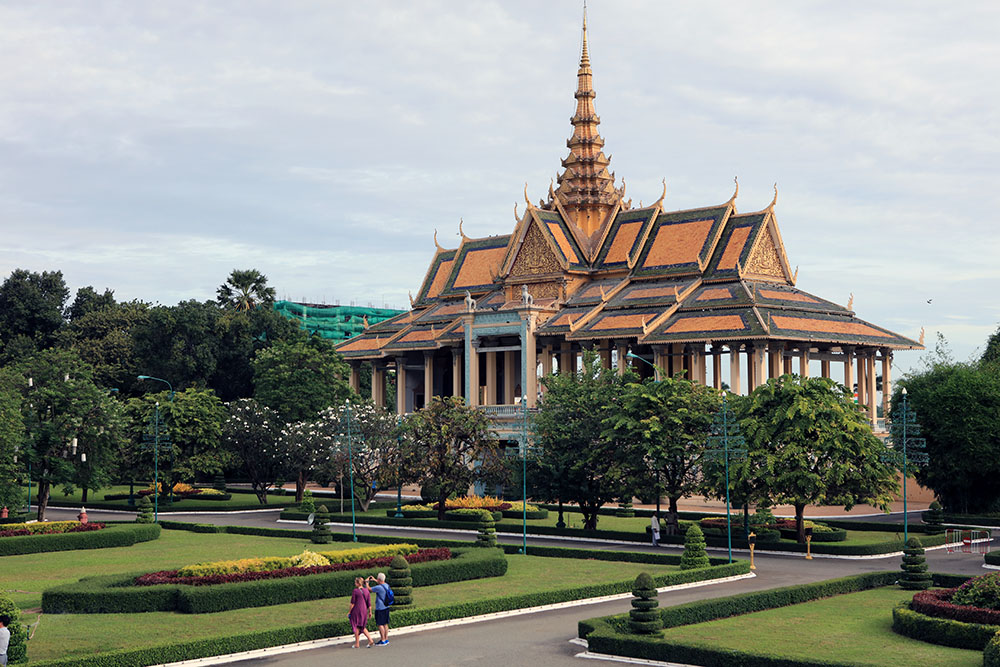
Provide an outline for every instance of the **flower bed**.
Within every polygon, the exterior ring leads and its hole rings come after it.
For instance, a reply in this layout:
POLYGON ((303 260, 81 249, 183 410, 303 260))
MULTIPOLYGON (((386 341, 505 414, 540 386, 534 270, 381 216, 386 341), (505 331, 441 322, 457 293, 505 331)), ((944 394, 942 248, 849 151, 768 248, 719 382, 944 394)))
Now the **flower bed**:
POLYGON ((945 618, 970 623, 1000 626, 1000 610, 953 603, 952 599, 958 589, 920 591, 915 594, 910 608, 919 613, 938 618, 945 618))
POLYGON ((18 537, 36 535, 48 535, 87 532, 105 529, 105 523, 82 523, 78 521, 63 521, 61 522, 48 522, 13 524, 6 524, 0 532, 0 538, 9 537, 18 537))
POLYGON ((460 509, 448 510, 445 515, 448 520, 474 522, 478 522, 483 520, 487 516, 491 517, 494 521, 498 521, 502 519, 502 512, 498 511, 488 510, 484 508, 458 508, 460 509))
POLYGON ((404 555, 418 552, 418 547, 414 544, 403 543, 398 544, 374 545, 334 551, 314 552, 308 549, 299 555, 288 557, 263 557, 234 560, 200 563, 183 567, 178 570, 180 576, 187 577, 191 576, 196 577, 215 575, 237 574, 242 572, 278 570, 295 567, 322 566, 346 562, 367 560, 387 556, 404 555))
MULTIPOLYGON (((137 577, 134 581, 135 586, 151 586, 165 584, 176 584, 201 586, 314 575, 322 573, 385 567, 390 564, 394 556, 384 556, 370 559, 335 563, 323 566, 291 567, 273 570, 256 571, 252 570, 222 574, 195 576, 183 576, 180 570, 154 572, 137 577)), ((444 547, 421 550, 405 555, 407 562, 411 564, 452 559, 450 549, 444 547)))
MULTIPOLYGON (((109 525, 100 530, 91 528, 86 530, 51 534, 36 534, 0 539, 0 556, 71 550, 130 546, 138 542, 154 540, 160 536, 161 527, 157 524, 139 524, 132 523, 109 525)), ((91 526, 100 524, 85 524, 91 526)))

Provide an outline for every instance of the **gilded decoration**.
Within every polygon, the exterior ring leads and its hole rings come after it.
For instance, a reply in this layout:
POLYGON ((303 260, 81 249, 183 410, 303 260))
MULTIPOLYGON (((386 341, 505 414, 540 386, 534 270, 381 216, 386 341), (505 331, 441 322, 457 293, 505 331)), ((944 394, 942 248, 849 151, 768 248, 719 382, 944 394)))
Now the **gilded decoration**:
POLYGON ((530 294, 535 300, 556 299, 560 298, 561 294, 561 282, 551 282, 539 283, 527 285, 528 290, 530 294))
MULTIPOLYGON (((561 266, 536 224, 532 223, 525 237, 511 270, 511 276, 521 276, 540 275, 561 272, 561 266)), ((532 296, 539 297, 539 295, 532 292, 532 296)))
POLYGON ((765 229, 762 235, 763 237, 751 254, 746 269, 747 273, 784 278, 784 274, 778 252, 771 234, 765 229))

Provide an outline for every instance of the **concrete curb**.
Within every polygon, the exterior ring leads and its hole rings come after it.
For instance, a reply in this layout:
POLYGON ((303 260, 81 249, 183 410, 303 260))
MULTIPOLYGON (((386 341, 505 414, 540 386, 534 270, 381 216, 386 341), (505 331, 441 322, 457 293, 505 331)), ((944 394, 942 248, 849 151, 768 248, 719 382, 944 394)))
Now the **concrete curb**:
MULTIPOLYGON (((430 630, 490 621, 511 617, 632 598, 631 592, 611 595, 480 615, 391 629, 391 637, 430 630)), ((154 667, 189 667, 209 665, 227 664, 240 661, 353 643, 353 635, 341 636, 219 656, 209 657, 164 664, 154 667)), ((753 578, 755 574, 751 572, 747 574, 664 587, 657 589, 661 593, 753 578)))
MULTIPOLYGON (((247 514, 277 512, 284 511, 284 507, 277 508, 245 510, 189 511, 177 512, 176 511, 164 512, 164 517, 177 516, 227 515, 247 514)), ((93 513, 110 513, 137 514, 137 511, 126 509, 116 509, 94 508, 92 509, 87 509, 88 514, 93 513)), ((49 505, 47 509, 79 512, 83 508, 77 507, 69 507, 55 506, 49 505)))
POLYGON ((996 570, 1000 570, 1000 566, 994 565, 992 565, 984 563, 982 567, 988 569, 996 570))

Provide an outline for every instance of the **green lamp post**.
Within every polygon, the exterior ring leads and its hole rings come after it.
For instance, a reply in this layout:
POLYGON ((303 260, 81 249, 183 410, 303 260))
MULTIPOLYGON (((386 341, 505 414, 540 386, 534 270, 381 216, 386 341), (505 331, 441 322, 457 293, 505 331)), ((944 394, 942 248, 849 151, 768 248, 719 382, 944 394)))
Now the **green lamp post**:
MULTIPOLYGON (((158 498, 160 491, 158 480, 158 461, 161 444, 160 426, 162 425, 162 421, 160 417, 159 404, 157 400, 155 407, 152 428, 154 460, 154 522, 158 522, 158 498)), ((164 379, 146 375, 139 375, 136 379, 143 380, 151 380, 167 384, 169 392, 168 397, 171 402, 173 402, 175 393, 170 382, 164 379)), ((162 444, 170 444, 168 435, 164 434, 165 439, 162 444)))
POLYGON ((730 419, 730 413, 728 403, 728 392, 724 392, 722 409, 717 416, 712 426, 711 434, 708 439, 709 444, 716 445, 716 449, 707 449, 705 453, 723 459, 725 469, 727 532, 729 562, 732 563, 731 505, 730 498, 730 460, 734 458, 740 459, 746 456, 747 450, 743 447, 745 440, 739 433, 737 422, 730 419))
POLYGON ((909 464, 915 467, 926 465, 929 461, 929 456, 925 451, 927 439, 915 437, 921 435, 921 426, 917 421, 917 414, 909 408, 905 386, 901 392, 901 405, 899 409, 898 416, 893 418, 890 424, 890 438, 891 446, 884 454, 883 459, 898 467, 902 471, 903 481, 904 534, 904 544, 908 538, 907 476, 909 464))

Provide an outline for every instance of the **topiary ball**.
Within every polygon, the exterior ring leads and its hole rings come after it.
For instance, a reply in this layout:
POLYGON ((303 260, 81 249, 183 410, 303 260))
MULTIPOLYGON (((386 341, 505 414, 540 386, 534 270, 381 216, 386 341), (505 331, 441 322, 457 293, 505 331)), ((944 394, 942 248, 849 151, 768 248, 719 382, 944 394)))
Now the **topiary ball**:
POLYGON ((657 591, 652 577, 647 573, 643 572, 638 575, 633 585, 633 598, 631 602, 632 608, 629 613, 629 626, 632 632, 638 634, 653 634, 662 629, 662 619, 658 610, 657 591))

